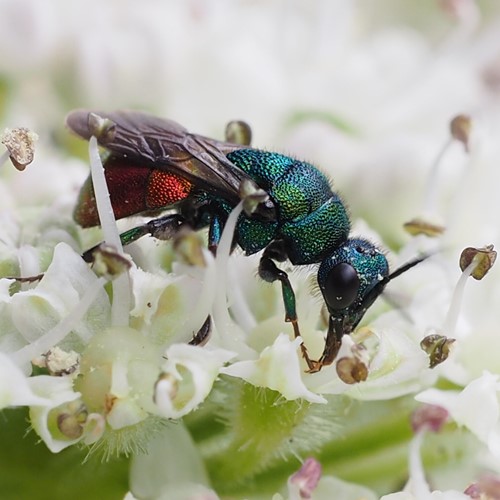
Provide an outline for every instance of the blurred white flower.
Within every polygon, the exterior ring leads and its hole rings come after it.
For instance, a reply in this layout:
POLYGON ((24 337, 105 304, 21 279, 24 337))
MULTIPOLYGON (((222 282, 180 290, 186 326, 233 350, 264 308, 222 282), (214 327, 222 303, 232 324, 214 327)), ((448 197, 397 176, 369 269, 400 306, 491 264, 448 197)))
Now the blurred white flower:
POLYGON ((428 389, 416 395, 417 400, 424 403, 438 405, 446 409, 457 424, 464 426, 485 443, 490 451, 496 458, 500 457, 500 411, 499 394, 500 386, 498 380, 499 376, 486 372, 480 377, 472 381, 461 391, 446 391, 435 389, 428 389))
POLYGON ((449 500, 468 500, 470 496, 459 491, 454 490, 440 491, 431 489, 425 478, 421 456, 421 447, 424 434, 423 429, 416 432, 409 448, 409 479, 403 491, 383 496, 380 500, 426 500, 430 499, 449 500))
POLYGON ((45 405, 49 403, 48 399, 36 394, 30 386, 31 379, 27 378, 26 376, 8 356, 0 351, 0 357, 1 361, 0 366, 1 373, 0 402, 0 408, 4 408, 10 406, 18 406, 45 405))

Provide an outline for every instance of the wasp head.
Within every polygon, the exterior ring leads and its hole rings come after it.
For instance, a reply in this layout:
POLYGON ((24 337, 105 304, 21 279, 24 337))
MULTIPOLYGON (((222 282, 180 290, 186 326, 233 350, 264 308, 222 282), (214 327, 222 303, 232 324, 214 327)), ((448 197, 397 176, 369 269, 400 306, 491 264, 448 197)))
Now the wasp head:
POLYGON ((367 310, 382 292, 388 282, 389 268, 385 255, 374 245, 366 240, 354 238, 348 240, 328 257, 322 261, 318 270, 318 283, 321 290, 331 318, 341 330, 341 334, 349 334, 357 325, 367 310))

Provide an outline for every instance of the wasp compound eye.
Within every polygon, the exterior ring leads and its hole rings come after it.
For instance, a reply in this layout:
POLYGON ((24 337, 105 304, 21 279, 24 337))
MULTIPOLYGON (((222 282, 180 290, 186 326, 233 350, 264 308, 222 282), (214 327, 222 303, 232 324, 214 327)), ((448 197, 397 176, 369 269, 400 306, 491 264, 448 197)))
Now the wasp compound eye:
POLYGON ((345 308, 351 305, 357 297, 360 285, 360 281, 357 273, 353 266, 347 263, 341 263, 334 266, 329 272, 325 283, 324 294, 325 299, 330 309, 337 310, 345 308))

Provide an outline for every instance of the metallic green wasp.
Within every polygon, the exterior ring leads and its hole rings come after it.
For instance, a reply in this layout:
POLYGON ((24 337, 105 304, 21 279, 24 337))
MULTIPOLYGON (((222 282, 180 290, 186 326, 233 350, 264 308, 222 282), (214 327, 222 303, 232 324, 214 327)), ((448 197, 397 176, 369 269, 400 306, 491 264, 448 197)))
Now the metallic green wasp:
MULTIPOLYGON (((117 219, 144 212, 162 209, 169 210, 168 214, 121 234, 122 243, 127 244, 146 234, 162 239, 172 238, 184 225, 194 229, 209 228, 209 248, 216 250, 228 215, 240 199, 240 187, 243 181, 251 182, 269 195, 253 214, 241 214, 233 241, 249 255, 263 250, 257 273, 264 281, 281 283, 286 321, 291 322, 296 336, 300 335, 294 292, 287 275, 276 263, 288 260, 295 266, 318 264, 317 278, 329 315, 324 351, 318 360, 311 359, 303 345, 302 353, 310 372, 316 372, 335 361, 343 336, 352 332, 389 282, 424 259, 419 258, 390 273, 388 263, 382 251, 365 239, 349 237, 351 225, 347 211, 341 199, 332 189, 329 179, 313 165, 281 154, 251 148, 247 145, 219 141, 191 133, 175 122, 136 112, 95 113, 108 121, 109 125, 98 133, 91 124, 93 113, 85 110, 75 110, 67 118, 68 128, 86 140, 95 134, 99 142, 109 153, 104 165, 106 178, 115 215, 117 219)), ((74 214, 76 221, 85 228, 100 224, 90 177, 82 188, 74 214)))

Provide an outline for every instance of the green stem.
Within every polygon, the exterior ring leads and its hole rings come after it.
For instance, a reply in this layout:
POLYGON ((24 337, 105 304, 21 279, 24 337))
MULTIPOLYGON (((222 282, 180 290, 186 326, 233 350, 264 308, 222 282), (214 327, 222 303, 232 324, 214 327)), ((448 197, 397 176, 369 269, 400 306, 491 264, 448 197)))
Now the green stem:
MULTIPOLYGON (((401 489, 407 478, 408 445, 413 436, 409 417, 416 403, 410 398, 380 402, 354 402, 346 409, 344 397, 332 397, 327 405, 299 405, 295 402, 283 402, 271 391, 264 391, 244 384, 236 397, 234 383, 231 388, 233 396, 231 404, 225 399, 223 420, 213 407, 190 428, 202 454, 214 488, 223 497, 242 497, 254 494, 270 495, 283 489, 289 476, 299 469, 301 460, 313 455, 321 462, 324 475, 331 475, 369 487, 382 494, 401 489)), ((448 427, 444 433, 427 437, 422 453, 426 468, 459 462, 467 446, 466 440, 457 437, 456 429, 448 427)))
MULTIPOLYGON (((315 456, 321 462, 324 474, 334 475, 342 479, 373 487, 377 489, 394 488, 404 482, 407 474, 407 445, 412 436, 409 420, 409 406, 400 402, 394 402, 382 404, 369 402, 354 405, 348 412, 335 422, 330 422, 331 426, 340 424, 340 431, 321 447, 316 447, 313 439, 309 449, 304 445, 300 457, 315 456)), ((234 469, 242 465, 239 456, 243 451, 247 460, 252 456, 245 450, 237 450, 233 441, 229 447, 215 455, 208 457, 209 470, 226 471, 224 479, 216 473, 216 489, 222 495, 228 495, 256 493, 272 493, 281 490, 289 477, 300 467, 300 462, 292 457, 269 464, 264 471, 255 473, 251 478, 240 475, 239 481, 230 481, 231 477, 224 468, 223 462, 229 462, 234 469)), ((254 456, 255 460, 259 461, 259 456, 254 456)), ((307 426, 307 416, 304 422, 307 426)), ((240 472, 245 472, 245 467, 240 472)))

